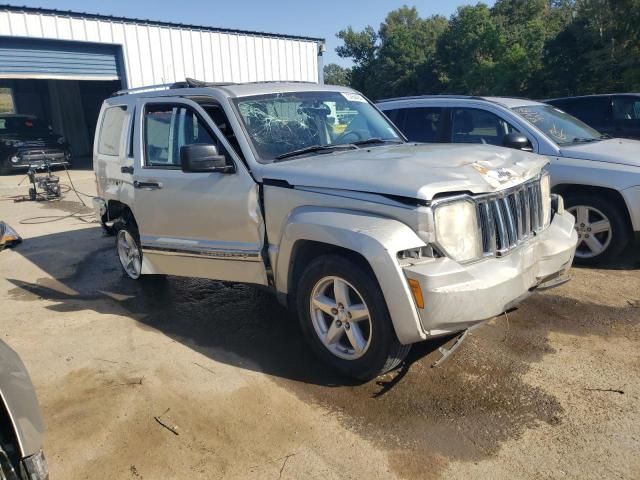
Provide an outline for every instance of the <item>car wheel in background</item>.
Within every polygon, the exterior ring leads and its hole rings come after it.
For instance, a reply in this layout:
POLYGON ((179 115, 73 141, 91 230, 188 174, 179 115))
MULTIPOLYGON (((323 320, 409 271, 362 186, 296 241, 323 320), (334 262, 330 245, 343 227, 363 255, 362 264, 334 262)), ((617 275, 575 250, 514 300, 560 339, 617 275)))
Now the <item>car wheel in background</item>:
POLYGON ((398 366, 408 354, 411 345, 402 345, 397 339, 383 295, 377 282, 372 274, 347 258, 339 255, 325 255, 317 258, 310 263, 301 275, 297 291, 297 310, 302 330, 315 353, 328 364, 342 374, 361 380, 369 380, 398 366))
POLYGON ((590 266, 601 265, 612 261, 623 251, 630 241, 630 230, 624 213, 618 205, 606 198, 588 194, 566 194, 564 197, 566 208, 576 219, 576 229, 578 233, 578 244, 575 256, 575 264, 590 266))

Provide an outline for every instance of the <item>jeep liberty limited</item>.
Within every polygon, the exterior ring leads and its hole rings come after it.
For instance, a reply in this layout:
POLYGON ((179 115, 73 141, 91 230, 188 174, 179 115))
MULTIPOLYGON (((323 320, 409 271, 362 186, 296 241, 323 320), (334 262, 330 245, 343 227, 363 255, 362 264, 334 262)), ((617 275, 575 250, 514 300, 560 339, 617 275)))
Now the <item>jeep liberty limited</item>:
POLYGON ((103 103, 93 151, 98 193, 94 203, 103 227, 116 234, 116 250, 126 275, 133 280, 156 274, 206 278, 267 286, 294 311, 311 348, 328 364, 344 374, 366 381, 397 366, 406 357, 411 344, 436 336, 459 334, 513 307, 533 290, 563 284, 572 262, 577 241, 573 217, 564 210, 562 198, 551 194, 544 156, 486 145, 426 145, 410 143, 382 113, 357 91, 342 87, 299 83, 208 84, 191 80, 180 83, 119 92, 103 103))

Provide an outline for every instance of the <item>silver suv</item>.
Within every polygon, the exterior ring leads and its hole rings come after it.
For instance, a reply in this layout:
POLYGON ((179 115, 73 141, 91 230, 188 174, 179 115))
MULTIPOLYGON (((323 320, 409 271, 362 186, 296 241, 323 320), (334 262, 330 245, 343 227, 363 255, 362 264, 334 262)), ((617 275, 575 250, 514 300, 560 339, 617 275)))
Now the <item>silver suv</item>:
POLYGON ((349 376, 367 380, 400 364, 412 344, 432 337, 459 333, 512 307, 537 287, 550 287, 566 280, 577 242, 573 216, 564 210, 561 197, 551 195, 546 159, 529 153, 486 146, 433 146, 409 144, 399 131, 362 95, 348 88, 297 83, 205 84, 189 80, 180 84, 122 92, 103 102, 93 151, 98 193, 95 205, 105 229, 116 233, 116 249, 126 275, 134 280, 158 273, 265 285, 296 313, 302 329, 314 351, 331 366, 349 376))
POLYGON ((27 371, 19 356, 7 344, 0 340, 0 480, 48 480, 49 476, 47 462, 42 449, 44 428, 42 417, 34 389, 27 371))
POLYGON ((569 211, 576 217, 579 243, 576 253, 576 262, 586 265, 602 264, 616 259, 627 247, 640 242, 640 140, 614 139, 600 133, 577 119, 553 106, 525 99, 512 98, 450 96, 421 96, 380 101, 379 106, 410 140, 422 142, 443 142, 473 144, 490 144, 536 152, 550 159, 549 169, 554 193, 562 195, 569 211))

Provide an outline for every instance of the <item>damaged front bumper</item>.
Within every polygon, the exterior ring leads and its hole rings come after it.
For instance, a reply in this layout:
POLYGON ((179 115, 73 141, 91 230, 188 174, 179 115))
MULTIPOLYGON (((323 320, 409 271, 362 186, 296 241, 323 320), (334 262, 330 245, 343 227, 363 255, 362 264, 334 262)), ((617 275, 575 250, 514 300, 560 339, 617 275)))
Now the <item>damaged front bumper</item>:
POLYGON ((555 214, 549 227, 527 243, 503 257, 487 259, 472 264, 462 265, 448 258, 439 258, 423 263, 402 267, 407 279, 418 281, 424 298, 424 308, 418 310, 422 326, 428 336, 445 335, 461 331, 504 312, 515 306, 537 288, 551 288, 567 281, 577 242, 577 235, 574 228, 574 218, 569 213, 555 214))

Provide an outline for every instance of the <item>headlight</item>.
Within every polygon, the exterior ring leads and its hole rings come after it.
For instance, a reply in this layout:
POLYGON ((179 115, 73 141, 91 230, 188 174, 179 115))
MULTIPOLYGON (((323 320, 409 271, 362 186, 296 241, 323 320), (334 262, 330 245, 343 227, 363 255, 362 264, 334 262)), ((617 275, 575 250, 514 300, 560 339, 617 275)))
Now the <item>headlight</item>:
POLYGON ((19 147, 24 145, 24 142, 20 140, 8 139, 6 139, 2 142, 6 143, 4 144, 11 147, 19 147))
POLYGON ((60 144, 61 144, 61 145, 66 143, 66 141, 65 137, 61 136, 59 138, 58 136, 57 143, 60 144))
POLYGON ((541 196, 542 205, 543 221, 543 226, 545 227, 549 225, 551 220, 551 193, 550 176, 548 172, 543 172, 540 182, 541 196))
POLYGON ((482 256, 482 249, 481 234, 478 222, 475 203, 469 200, 461 200, 437 205, 434 210, 434 214, 436 241, 449 257, 457 261, 462 262, 477 259, 482 256))

